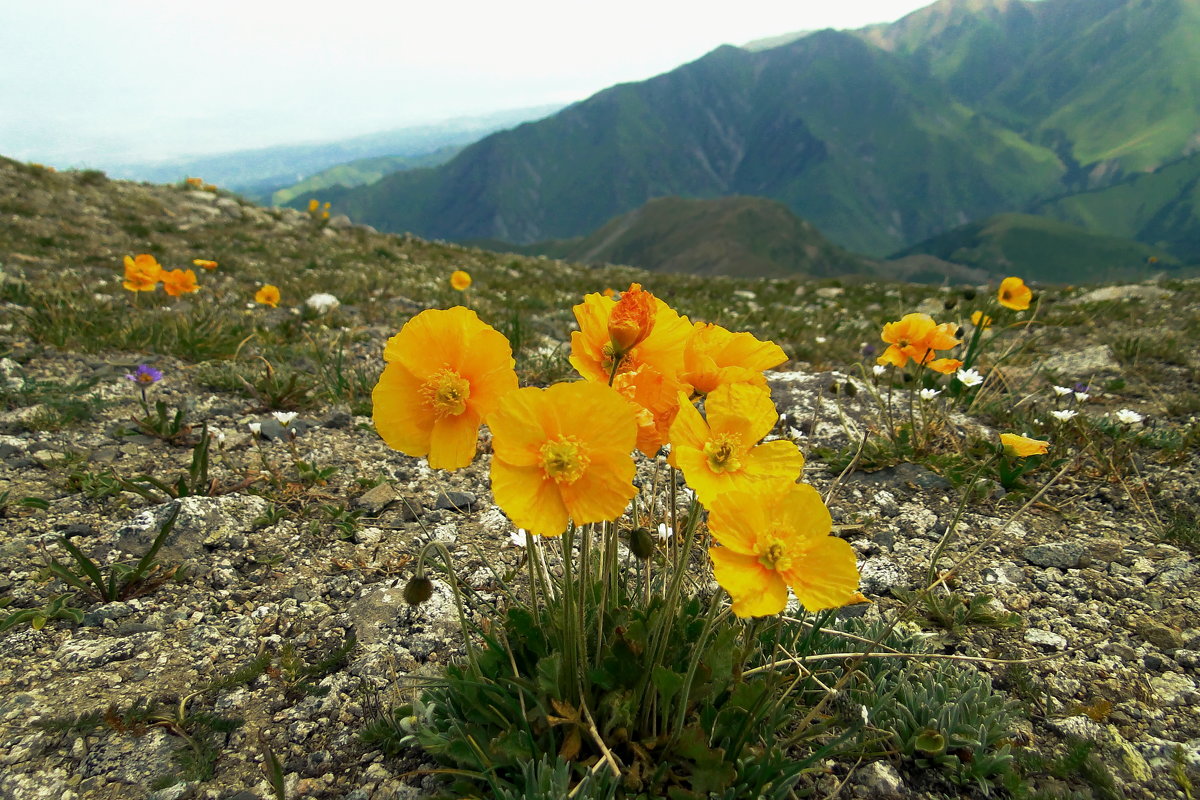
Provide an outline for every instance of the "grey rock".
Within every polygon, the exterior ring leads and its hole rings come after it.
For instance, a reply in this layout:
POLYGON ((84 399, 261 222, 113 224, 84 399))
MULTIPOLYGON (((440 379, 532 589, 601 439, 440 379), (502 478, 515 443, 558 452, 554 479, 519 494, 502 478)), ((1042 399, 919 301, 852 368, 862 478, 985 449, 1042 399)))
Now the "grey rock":
POLYGON ((855 779, 867 792, 865 796, 872 798, 880 798, 884 800, 894 800, 905 796, 906 790, 900 775, 893 766, 883 761, 873 761, 858 769, 855 774, 855 779))
POLYGON ((1026 631, 1024 637, 1025 641, 1036 646, 1053 650, 1065 650, 1068 645, 1067 639, 1061 635, 1053 632, 1039 629, 1031 628, 1026 631))
POLYGON ((335 214, 328 221, 328 227, 332 229, 347 229, 353 227, 353 223, 347 215, 343 214, 335 214))
POLYGON ((984 568, 981 572, 981 577, 985 584, 994 585, 1020 585, 1025 583, 1025 575, 1021 566, 1014 562, 1004 561, 984 568))
POLYGON ((394 487, 388 484, 380 484, 365 492, 353 501, 353 505, 364 510, 373 515, 377 515, 388 506, 399 499, 400 494, 394 487))
POLYGON ((266 513, 268 502, 262 498, 250 495, 232 494, 218 497, 186 497, 145 511, 119 528, 116 533, 118 548, 138 558, 148 550, 175 505, 180 507, 179 515, 158 556, 159 562, 176 562, 201 556, 205 547, 214 548, 219 546, 228 538, 242 534, 250 529, 254 520, 266 513))
POLYGON ((1081 350, 1056 353, 1046 358, 1042 365, 1045 371, 1081 380, 1086 379, 1098 373, 1114 373, 1120 371, 1120 366, 1109 345, 1095 345, 1081 350))
POLYGON ((900 567, 888 558, 880 557, 872 557, 863 562, 860 566, 860 579, 862 590, 867 595, 878 595, 885 594, 893 588, 907 586, 907 581, 900 567))
POLYGON ((276 441, 288 441, 293 433, 297 436, 302 435, 311 427, 309 423, 298 417, 292 420, 286 428, 274 417, 261 421, 260 435, 265 439, 276 441))
POLYGON ((154 632, 146 632, 117 638, 83 639, 72 639, 65 642, 59 647, 54 656, 66 669, 78 670, 95 668, 116 661, 131 659, 135 654, 152 646, 157 640, 162 638, 162 634, 154 632))
POLYGON ((80 773, 84 778, 102 776, 108 780, 141 786, 149 785, 154 779, 174 770, 170 756, 183 744, 182 740, 172 737, 163 728, 154 728, 143 736, 135 737, 114 733, 106 737, 96 746, 91 748, 80 764, 80 773))
POLYGON ((1156 675, 1149 678, 1150 685, 1160 703, 1168 707, 1187 706, 1194 704, 1198 698, 1195 681, 1179 673, 1173 672, 1166 672, 1161 675, 1156 675))
POLYGON ((114 602, 102 605, 86 613, 83 619, 83 624, 89 626, 101 626, 107 621, 113 621, 121 619, 134 613, 125 602, 114 602))
POLYGON ((1134 633, 1148 643, 1168 652, 1176 650, 1182 646, 1182 639, 1179 633, 1163 624, 1148 618, 1142 618, 1135 623, 1133 627, 1134 633))
POLYGON ((1070 542, 1061 542, 1036 545, 1024 548, 1022 553, 1026 560, 1037 566, 1064 569, 1077 568, 1083 565, 1086 557, 1085 549, 1081 544, 1070 542))
POLYGON ((922 466, 906 462, 892 467, 869 473, 855 473, 849 477, 847 482, 861 483, 870 486, 903 486, 912 485, 922 489, 947 491, 953 488, 951 482, 922 466))
POLYGON ((1111 286, 1095 289, 1066 302, 1073 304, 1119 300, 1127 301, 1132 300, 1158 301, 1168 299, 1175 295, 1170 291, 1153 285, 1123 285, 1121 286, 1111 286))
POLYGON ((444 491, 437 496, 435 507, 438 509, 465 512, 475 511, 477 500, 475 493, 462 491, 444 491))
POLYGON ((1076 738, 1086 741, 1097 743, 1103 742, 1107 737, 1107 731, 1103 726, 1084 715, 1079 715, 1061 718, 1047 717, 1045 723, 1048 727, 1065 736, 1076 738))

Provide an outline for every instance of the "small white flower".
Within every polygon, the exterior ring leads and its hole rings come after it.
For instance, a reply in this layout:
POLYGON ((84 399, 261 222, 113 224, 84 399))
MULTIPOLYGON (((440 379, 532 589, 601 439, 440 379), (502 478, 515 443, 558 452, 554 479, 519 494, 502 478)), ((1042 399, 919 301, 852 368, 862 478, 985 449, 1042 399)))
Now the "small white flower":
POLYGON ((1075 417, 1078 413, 1077 411, 1070 409, 1066 409, 1062 410, 1054 410, 1050 412, 1050 415, 1059 422, 1066 422, 1075 417))
POLYGON ((827 337, 823 336, 816 336, 814 340, 816 344, 824 344, 828 341, 827 337))
POLYGON ((956 374, 957 378, 965 387, 972 388, 983 383, 984 377, 976 370, 972 368, 958 370, 956 374))
POLYGON ((252 434, 256 437, 261 436, 261 423, 257 422, 249 422, 248 426, 252 434))
POLYGON ((1076 402, 1081 403, 1086 402, 1090 398, 1090 394, 1085 392, 1074 392, 1074 395, 1076 402))
POLYGON ((509 534, 510 542, 515 546, 523 548, 527 547, 526 530, 518 528, 509 534))
POLYGON ((886 370, 886 366, 881 364, 877 364, 872 367, 872 371, 875 376, 881 376, 886 370))
POLYGON ((1130 409, 1121 409, 1115 413, 1116 418, 1120 423, 1128 425, 1134 425, 1139 424, 1144 420, 1144 416, 1130 409))
POLYGON ((218 429, 211 429, 208 431, 210 440, 216 443, 220 447, 224 445, 226 438, 225 433, 218 429))
POLYGON ((334 295, 327 293, 317 293, 312 295, 305 301, 305 305, 319 314, 324 314, 340 305, 340 301, 334 295))
POLYGON ((919 395, 921 400, 926 401, 932 400, 941 394, 941 390, 937 390, 929 388, 920 389, 919 395))
POLYGON ((1055 395, 1059 397, 1063 397, 1067 395, 1072 394, 1073 390, 1071 388, 1062 386, 1055 385, 1053 388, 1055 395))
POLYGON ((273 413, 274 418, 285 428, 298 416, 297 412, 285 412, 277 411, 273 413))
POLYGON ((657 527, 656 537, 661 541, 668 541, 673 535, 673 529, 664 523, 660 523, 657 527))

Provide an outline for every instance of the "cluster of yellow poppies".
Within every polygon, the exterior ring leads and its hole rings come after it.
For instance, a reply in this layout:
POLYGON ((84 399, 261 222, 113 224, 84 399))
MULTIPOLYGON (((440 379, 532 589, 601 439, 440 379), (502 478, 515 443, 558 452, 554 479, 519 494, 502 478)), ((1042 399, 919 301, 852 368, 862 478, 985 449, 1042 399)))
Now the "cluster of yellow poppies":
POLYGON ((326 201, 323 205, 315 198, 310 198, 307 208, 309 215, 315 220, 329 220, 331 212, 331 203, 326 201))
POLYGON ((848 543, 831 535, 831 518, 815 488, 798 482, 805 462, 794 442, 761 442, 779 419, 762 372, 788 358, 776 344, 707 323, 693 323, 635 283, 618 298, 589 293, 573 310, 579 329, 572 336, 570 361, 585 380, 538 388, 519 388, 509 341, 469 309, 427 310, 412 318, 384 347, 385 369, 373 393, 375 427, 388 445, 411 456, 428 456, 431 468, 459 469, 475 458, 479 426, 486 422, 492 433, 491 485, 495 501, 516 525, 538 535, 556 536, 572 525, 615 521, 636 495, 634 448, 652 456, 669 443, 669 463, 680 471, 710 515, 709 530, 718 546, 709 549, 717 580, 732 596, 734 613, 744 617, 776 614, 786 606, 789 586, 810 611, 861 601, 855 558, 848 543), (694 403, 703 399, 703 415, 694 403))
MULTIPOLYGON (((123 287, 132 292, 154 291, 160 282, 166 294, 172 297, 177 297, 195 292, 199 289, 194 269, 181 269, 165 270, 152 254, 141 254, 135 257, 124 256, 124 274, 123 287)), ((204 259, 195 259, 192 264, 210 270, 217 268, 217 262, 204 259)))

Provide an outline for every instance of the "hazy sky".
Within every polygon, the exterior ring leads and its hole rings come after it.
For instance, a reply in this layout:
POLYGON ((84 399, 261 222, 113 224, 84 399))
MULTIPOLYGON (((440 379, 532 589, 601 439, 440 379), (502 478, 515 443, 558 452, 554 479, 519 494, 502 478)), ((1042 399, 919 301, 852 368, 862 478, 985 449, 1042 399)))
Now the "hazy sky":
POLYGON ((0 0, 0 155, 64 166, 88 166, 337 138, 476 113, 582 99, 614 83, 644 79, 694 59, 724 43, 736 44, 797 30, 849 28, 896 19, 932 0, 612 0, 584 3, 573 0, 327 0, 323 2, 260 0, 0 0))

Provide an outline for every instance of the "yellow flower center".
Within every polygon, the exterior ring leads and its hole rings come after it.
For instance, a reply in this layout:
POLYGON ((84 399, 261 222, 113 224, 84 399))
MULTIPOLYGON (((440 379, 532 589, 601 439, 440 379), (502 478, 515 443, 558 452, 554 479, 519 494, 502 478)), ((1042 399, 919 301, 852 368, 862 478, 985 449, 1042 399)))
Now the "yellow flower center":
POLYGON ((590 461, 582 444, 575 437, 565 436, 547 441, 540 448, 541 465, 547 476, 562 484, 572 484, 582 476, 590 461))
POLYGON ((784 571, 790 568, 791 558, 785 553, 783 545, 776 539, 770 538, 765 552, 760 552, 758 560, 765 568, 776 571, 784 571))
POLYGON ((739 471, 742 467, 740 460, 737 456, 741 449, 740 435, 729 433, 719 433, 705 443, 703 450, 707 458, 710 469, 717 473, 739 471))
POLYGON ((439 419, 449 416, 460 416, 466 409, 466 403, 470 396, 470 383, 448 367, 435 372, 423 385, 421 391, 426 404, 432 408, 435 415, 439 419))

